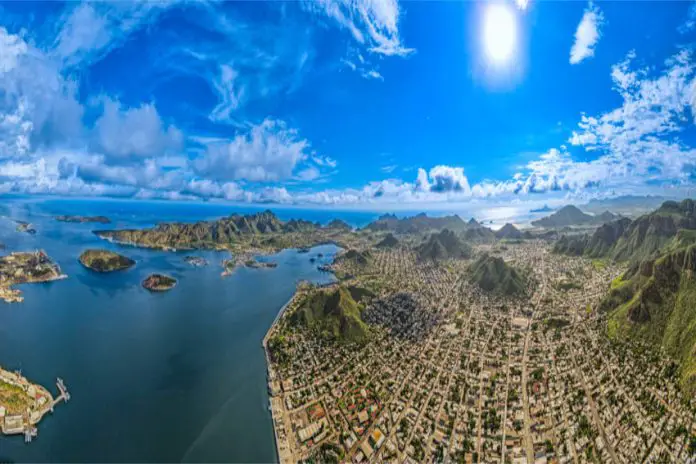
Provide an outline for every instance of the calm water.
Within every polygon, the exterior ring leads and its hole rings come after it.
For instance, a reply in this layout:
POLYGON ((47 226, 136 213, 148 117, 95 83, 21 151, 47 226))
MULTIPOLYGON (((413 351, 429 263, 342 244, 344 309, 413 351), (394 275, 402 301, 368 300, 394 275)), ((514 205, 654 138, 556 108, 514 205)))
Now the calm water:
MULTIPOLYGON (((73 397, 40 423, 38 439, 26 446, 21 437, 0 437, 0 461, 161 461, 228 461, 267 462, 275 460, 272 425, 267 401, 265 361, 260 342, 280 308, 291 296, 299 280, 327 283, 333 276, 317 271, 316 266, 331 259, 337 248, 323 245, 304 255, 288 249, 267 259, 278 262, 277 269, 241 269, 223 280, 219 263, 227 255, 214 252, 194 253, 209 259, 209 267, 192 268, 181 260, 186 253, 170 253, 119 247, 98 239, 89 231, 102 225, 60 223, 49 219, 52 214, 106 214, 116 221, 110 228, 169 220, 193 220, 229 214, 229 206, 222 211, 170 206, 147 206, 110 201, 100 207, 94 202, 2 202, 13 218, 33 221, 39 233, 33 236, 14 232, 14 224, 0 217, 0 242, 7 244, 7 251, 44 248, 70 278, 46 284, 23 285, 24 303, 10 305, 0 302, 0 365, 9 369, 22 369, 23 375, 55 391, 55 377, 63 377, 73 397), (77 257, 83 249, 95 246, 116 249, 138 261, 136 266, 128 271, 106 275, 93 274, 78 264, 77 257), (140 281, 153 270, 169 273, 180 281, 169 293, 151 294, 140 287, 140 281), (313 265, 308 259, 320 252, 326 256, 313 265)), ((307 219, 326 221, 332 217, 307 219)))

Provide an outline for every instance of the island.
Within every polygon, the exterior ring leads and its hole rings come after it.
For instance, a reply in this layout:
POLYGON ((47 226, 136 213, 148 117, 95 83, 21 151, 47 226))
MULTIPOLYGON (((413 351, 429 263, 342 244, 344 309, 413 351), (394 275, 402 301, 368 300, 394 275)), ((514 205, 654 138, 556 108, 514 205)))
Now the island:
POLYGON ((135 261, 127 257, 111 251, 102 249, 88 249, 83 252, 79 258, 80 263, 84 266, 95 272, 104 273, 128 269, 134 265, 135 261))
POLYGON ((62 379, 58 378, 56 382, 59 394, 55 399, 47 389, 40 385, 31 383, 18 372, 10 372, 0 367, 0 430, 4 435, 24 434, 26 443, 38 434, 36 426, 47 413, 52 413, 56 405, 62 401, 66 402, 70 400, 70 395, 62 379))
POLYGON ((16 225, 16 231, 26 233, 31 235, 35 235, 36 234, 36 230, 31 223, 24 221, 17 220, 15 221, 16 225))
POLYGON ((250 259, 245 261, 244 265, 249 268, 275 268, 277 267, 277 263, 271 262, 261 262, 255 259, 250 259))
POLYGON ((17 284, 45 282, 66 278, 67 276, 62 273, 59 265, 53 262, 43 250, 38 250, 31 252, 16 252, 9 255, 0 257, 0 298, 7 303, 24 301, 20 290, 11 288, 13 286, 17 284))
POLYGON ((185 262, 194 267, 203 267, 208 265, 208 261, 201 257, 188 255, 183 258, 185 262))
POLYGON ((146 278, 142 283, 142 286, 146 289, 152 292, 160 292, 167 291, 171 289, 176 286, 177 280, 172 277, 165 275, 161 274, 153 273, 146 278))
POLYGON ((60 215, 55 217, 55 221, 56 220, 60 222, 77 223, 95 223, 108 224, 112 221, 107 217, 103 216, 90 216, 68 215, 60 215))

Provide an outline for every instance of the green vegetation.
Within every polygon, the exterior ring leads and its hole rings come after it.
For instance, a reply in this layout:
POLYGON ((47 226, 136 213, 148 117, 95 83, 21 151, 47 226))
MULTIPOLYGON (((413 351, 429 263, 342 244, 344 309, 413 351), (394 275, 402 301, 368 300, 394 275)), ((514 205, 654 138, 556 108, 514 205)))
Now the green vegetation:
POLYGON ((169 290, 175 286, 177 282, 176 279, 172 278, 172 277, 160 274, 151 274, 142 282, 142 286, 148 290, 154 292, 160 292, 169 290))
POLYGON ((4 406, 7 409, 7 413, 11 415, 24 413, 28 407, 32 406, 32 399, 23 389, 18 386, 10 384, 0 380, 0 405, 4 406))
POLYGON ((629 269, 620 281, 612 282, 612 289, 601 305, 602 310, 609 312, 607 332, 612 339, 644 341, 654 346, 660 346, 680 362, 680 377, 682 387, 689 392, 696 392, 696 280, 693 275, 696 268, 696 245, 692 245, 663 254, 654 260, 645 261, 629 269))
MULTIPOLYGON (((297 310, 291 315, 293 323, 300 324, 318 332, 325 339, 341 342, 356 343, 361 343, 367 340, 369 333, 369 327, 362 321, 360 306, 353 297, 350 290, 343 286, 330 289, 318 289, 309 293, 297 310)), ((353 293, 358 292, 354 288, 353 293)))
POLYGON ((80 255, 79 260, 81 264, 90 269, 97 272, 109 272, 127 269, 134 265, 135 261, 129 258, 114 252, 102 249, 87 249, 80 255))
POLYGON ((482 254, 470 267, 471 281, 484 290, 508 296, 517 295, 522 295, 526 293, 525 280, 521 273, 514 268, 508 265, 502 258, 489 255, 490 254, 482 254))

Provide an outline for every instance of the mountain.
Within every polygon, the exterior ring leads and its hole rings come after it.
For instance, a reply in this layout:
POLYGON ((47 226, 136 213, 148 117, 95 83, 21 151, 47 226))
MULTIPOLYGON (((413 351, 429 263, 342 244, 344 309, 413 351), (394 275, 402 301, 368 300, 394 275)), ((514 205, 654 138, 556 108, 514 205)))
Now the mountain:
POLYGON ((627 218, 622 218, 602 225, 591 235, 586 234, 569 236, 561 236, 554 246, 553 252, 578 256, 583 255, 594 258, 604 257, 610 255, 615 245, 631 223, 631 220, 627 218))
POLYGON ((324 338, 340 342, 347 342, 362 343, 368 336, 368 328, 361 318, 361 307, 354 299, 349 289, 343 286, 320 290, 310 293, 291 316, 291 321, 296 324, 305 326, 320 333, 324 338))
POLYGON ((464 242, 460 240, 456 234, 445 228, 442 232, 431 234, 428 240, 416 248, 419 261, 431 261, 435 262, 444 261, 450 259, 466 259, 471 257, 472 251, 470 246, 464 242))
POLYGON ((393 234, 389 233, 378 243, 377 242, 376 248, 393 248, 399 245, 399 241, 395 238, 393 234))
POLYGON ((426 213, 421 213, 415 216, 399 219, 394 215, 384 215, 366 226, 365 229, 373 231, 389 231, 400 234, 421 233, 430 231, 447 229, 455 231, 460 231, 466 229, 466 223, 457 215, 438 217, 429 217, 426 213))
POLYGON ((334 219, 328 223, 325 227, 327 229, 333 229, 348 232, 353 230, 352 226, 351 226, 344 221, 339 219, 334 219))
POLYGON ((620 214, 634 217, 651 211, 659 207, 667 198, 659 196, 641 196, 627 195, 613 198, 603 199, 593 199, 583 206, 584 210, 594 214, 598 214, 606 210, 610 210, 620 214))
POLYGON ((339 263, 343 262, 350 261, 354 262, 354 264, 362 266, 366 265, 371 257, 371 253, 367 250, 361 252, 354 249, 350 249, 344 253, 339 255, 335 260, 335 263, 339 263))
POLYGON ((522 232, 513 225, 507 222, 502 228, 495 232, 496 238, 501 239, 519 239, 523 238, 522 232))
POLYGON ((664 246, 670 243, 678 234, 680 230, 696 230, 696 201, 688 199, 681 202, 667 201, 659 208, 632 221, 626 218, 619 219, 600 226, 592 235, 587 235, 568 237, 562 237, 556 244, 554 251, 567 254, 584 255, 592 257, 608 257, 618 261, 637 261, 656 257, 664 246))
POLYGON ((478 225, 478 227, 468 228, 461 234, 464 240, 470 242, 485 243, 489 243, 495 241, 496 236, 494 232, 490 229, 486 227, 478 225))
POLYGON ((584 213, 580 209, 573 205, 567 205, 549 216, 531 222, 534 227, 555 228, 570 226, 583 225, 600 224, 614 220, 618 217, 612 213, 607 211, 595 216, 584 213))
POLYGON ((612 284, 612 290, 600 305, 600 309, 608 312, 607 333, 611 338, 621 340, 639 340, 662 348, 680 363, 680 379, 682 387, 688 392, 696 393, 696 249, 694 233, 688 240, 691 244, 666 251, 655 258, 634 263, 624 275, 612 284))
POLYGON ((282 225, 282 230, 286 232, 302 232, 313 231, 319 228, 321 225, 312 222, 300 219, 291 219, 282 225))
POLYGON ((484 253, 470 266, 470 280, 484 290, 489 292, 501 294, 506 296, 521 295, 526 292, 525 284, 523 276, 514 268, 510 266, 501 258, 484 253))
POLYGON ((93 231, 99 237, 123 243, 135 244, 143 247, 191 249, 196 248, 216 248, 234 243, 246 236, 314 231, 318 228, 317 224, 302 220, 291 220, 285 223, 279 220, 273 212, 267 210, 259 213, 244 215, 235 214, 218 220, 193 223, 161 223, 152 228, 142 229, 104 230, 93 231))

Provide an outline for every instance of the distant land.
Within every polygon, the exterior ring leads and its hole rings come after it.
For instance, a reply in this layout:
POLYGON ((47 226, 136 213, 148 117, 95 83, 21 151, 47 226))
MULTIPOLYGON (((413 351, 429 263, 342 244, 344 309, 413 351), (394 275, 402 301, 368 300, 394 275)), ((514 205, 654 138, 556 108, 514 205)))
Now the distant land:
POLYGON ((531 213, 537 213, 550 212, 554 211, 554 209, 545 204, 543 207, 535 209, 531 209, 530 212, 531 213))
POLYGON ((586 225, 599 225, 614 220, 618 217, 609 211, 605 211, 597 215, 586 214, 574 205, 568 205, 563 207, 549 216, 530 222, 534 227, 553 228, 586 225))

